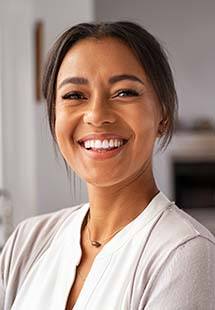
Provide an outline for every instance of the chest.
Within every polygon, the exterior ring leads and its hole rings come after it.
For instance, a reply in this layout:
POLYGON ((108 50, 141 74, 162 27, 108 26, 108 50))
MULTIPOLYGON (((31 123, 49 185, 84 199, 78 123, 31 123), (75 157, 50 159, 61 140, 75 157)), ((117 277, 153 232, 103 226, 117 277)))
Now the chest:
POLYGON ((143 266, 141 266, 141 274, 139 274, 139 252, 137 244, 135 248, 128 244, 113 254, 99 255, 95 257, 89 257, 82 256, 80 261, 78 256, 74 260, 74 251, 71 251, 69 247, 65 247, 59 250, 57 255, 57 249, 53 252, 47 252, 37 264, 35 264, 26 278, 21 288, 14 304, 12 310, 27 309, 35 310, 39 309, 66 310, 102 309, 103 310, 118 309, 129 310, 133 309, 137 310, 139 308, 131 307, 131 302, 136 305, 143 293, 142 289, 144 286, 143 279, 147 282, 147 278, 142 274, 143 266), (37 297, 35 301, 35 290, 37 293, 37 297), (132 301, 134 295, 136 299, 132 301), (81 279, 81 276, 87 280, 81 279))
MULTIPOLYGON (((113 259, 96 262, 94 262, 94 259, 85 261, 84 258, 77 268, 75 278, 70 290, 67 301, 65 310, 83 310, 86 306, 90 309, 102 309, 106 310, 115 309, 131 309, 131 297, 134 283, 136 284, 136 279, 134 282, 135 273, 135 265, 132 266, 132 259, 130 262, 125 259, 124 260, 113 257, 111 258, 113 259)), ((139 290, 135 289, 135 296, 139 290)), ((132 309, 138 310, 136 307, 132 309)), ((139 282, 137 284, 140 288, 139 282)))
POLYGON ((72 310, 77 300, 83 286, 83 284, 79 282, 78 283, 78 279, 75 279, 75 281, 72 287, 68 297, 66 308, 66 310, 72 310))
POLYGON ((76 269, 76 271, 75 278, 70 291, 69 294, 66 307, 66 310, 72 310, 79 296, 87 277, 87 276, 89 273, 94 259, 88 260, 90 259, 86 260, 83 257, 79 265, 76 269))

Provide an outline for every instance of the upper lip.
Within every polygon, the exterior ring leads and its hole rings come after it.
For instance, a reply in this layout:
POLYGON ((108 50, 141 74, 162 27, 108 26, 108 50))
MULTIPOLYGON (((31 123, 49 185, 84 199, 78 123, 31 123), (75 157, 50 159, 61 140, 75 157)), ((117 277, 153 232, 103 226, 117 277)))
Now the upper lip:
POLYGON ((128 140, 128 138, 126 137, 124 137, 118 134, 112 133, 96 133, 92 134, 89 134, 85 136, 84 136, 79 139, 78 140, 79 143, 84 142, 88 140, 98 140, 113 139, 117 139, 128 140))

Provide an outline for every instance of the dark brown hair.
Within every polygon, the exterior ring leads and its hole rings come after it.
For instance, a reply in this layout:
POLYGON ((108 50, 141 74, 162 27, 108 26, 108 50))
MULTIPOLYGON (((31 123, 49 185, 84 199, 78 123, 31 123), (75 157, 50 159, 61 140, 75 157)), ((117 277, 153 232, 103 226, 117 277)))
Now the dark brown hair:
POLYGON ((56 83, 57 77, 60 66, 66 54, 73 45, 79 41, 86 38, 92 38, 101 39, 105 37, 113 37, 123 41, 130 47, 142 65, 152 85, 160 103, 163 115, 163 126, 161 129, 162 144, 160 145, 163 147, 167 146, 172 137, 177 109, 178 102, 173 77, 167 58, 166 54, 158 41, 146 30, 139 25, 132 22, 124 21, 117 21, 119 22, 93 23, 82 23, 74 26, 64 32, 57 40, 50 51, 48 57, 47 62, 44 69, 43 82, 42 86, 43 94, 46 100, 48 113, 50 130, 55 141, 56 141, 55 130, 55 111, 56 83))

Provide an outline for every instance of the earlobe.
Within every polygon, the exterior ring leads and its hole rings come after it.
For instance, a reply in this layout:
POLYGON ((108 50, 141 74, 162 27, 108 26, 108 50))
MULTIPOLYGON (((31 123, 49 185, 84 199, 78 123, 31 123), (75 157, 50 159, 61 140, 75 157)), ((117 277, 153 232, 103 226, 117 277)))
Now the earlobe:
POLYGON ((159 124, 158 129, 158 137, 161 137, 165 134, 167 127, 168 120, 162 119, 159 124))

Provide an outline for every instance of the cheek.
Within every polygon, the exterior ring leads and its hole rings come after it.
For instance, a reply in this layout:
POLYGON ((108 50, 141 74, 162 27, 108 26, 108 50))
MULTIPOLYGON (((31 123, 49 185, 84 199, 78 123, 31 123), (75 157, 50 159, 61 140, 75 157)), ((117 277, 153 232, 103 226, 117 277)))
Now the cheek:
POLYGON ((71 142, 72 140, 72 136, 73 130, 72 125, 73 123, 69 121, 70 120, 66 117, 65 117, 64 113, 60 113, 56 116, 55 127, 55 132, 58 145, 62 153, 64 152, 67 146, 68 142, 72 143, 71 142))
POLYGON ((156 136, 158 128, 159 121, 158 116, 153 111, 145 109, 141 109, 138 111, 130 111, 130 126, 133 130, 134 131, 134 135, 138 137, 141 136, 145 138, 146 140, 146 136, 148 138, 152 136, 156 136))
POLYGON ((59 118, 57 116, 55 123, 55 132, 58 144, 58 145, 61 144, 61 139, 62 141, 65 132, 67 132, 67 126, 65 126, 65 122, 64 122, 59 118))
POLYGON ((159 121, 157 115, 155 114, 144 109, 145 110, 139 110, 139 112, 137 113, 133 113, 131 118, 130 119, 130 127, 132 128, 134 137, 134 145, 133 143, 135 160, 142 160, 151 156, 153 152, 155 142, 157 137, 158 125, 159 121))

